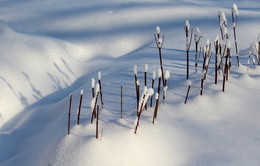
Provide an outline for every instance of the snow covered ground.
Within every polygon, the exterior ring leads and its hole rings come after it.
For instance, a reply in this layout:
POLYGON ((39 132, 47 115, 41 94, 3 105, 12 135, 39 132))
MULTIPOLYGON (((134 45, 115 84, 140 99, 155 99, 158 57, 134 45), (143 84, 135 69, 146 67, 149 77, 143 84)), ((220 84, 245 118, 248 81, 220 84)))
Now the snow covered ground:
MULTIPOLYGON (((187 105, 183 104, 188 86, 186 79, 186 60, 184 26, 188 18, 192 28, 199 27, 203 36, 201 44, 205 45, 207 37, 213 43, 216 36, 221 34, 218 25, 218 10, 224 11, 228 20, 228 29, 232 43, 231 54, 235 55, 230 9, 233 3, 237 3, 239 10, 237 32, 239 50, 246 50, 258 37, 260 26, 260 5, 258 0, 217 1, 213 0, 143 0, 139 1, 101 0, 74 1, 70 0, 43 1, 19 0, 0 0, 0 146, 0 165, 27 165, 69 165, 123 165, 179 165, 184 166, 233 165, 240 166, 249 165, 256 166, 260 165, 260 113, 259 109, 260 87, 260 70, 259 66, 247 70, 247 56, 240 56, 241 67, 236 68, 236 59, 232 57, 232 66, 225 93, 222 92, 222 79, 221 74, 217 85, 214 84, 214 65, 212 59, 204 88, 203 96, 199 96, 202 61, 200 57, 198 73, 194 68, 194 42, 192 42, 190 57, 190 78, 192 85, 187 105), (148 63, 148 87, 151 87, 152 72, 159 68, 159 58, 153 35, 157 25, 161 27, 161 33, 166 36, 162 50, 164 69, 171 71, 171 76, 165 104, 160 103, 157 121, 152 125, 153 107, 143 112, 137 134, 134 133, 136 114, 136 104, 133 66, 137 63, 139 79, 142 91, 144 83, 143 78, 144 65, 148 63), (95 140, 95 124, 90 124, 91 114, 91 78, 97 79, 98 70, 102 72, 102 88, 105 108, 100 110, 100 139, 95 140), (67 118, 69 103, 69 94, 73 94, 71 125, 71 134, 67 136, 67 118), (82 89, 84 91, 80 125, 76 125, 80 93, 82 89), (120 119, 120 84, 123 84, 123 119, 120 119)), ((154 85, 157 86, 157 77, 154 85)))

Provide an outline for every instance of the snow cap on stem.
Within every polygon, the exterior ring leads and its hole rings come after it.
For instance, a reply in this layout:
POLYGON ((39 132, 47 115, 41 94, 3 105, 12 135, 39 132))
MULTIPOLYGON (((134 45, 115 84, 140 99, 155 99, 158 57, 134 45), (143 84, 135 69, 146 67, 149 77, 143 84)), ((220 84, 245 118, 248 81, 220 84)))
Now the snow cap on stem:
POLYGON ((153 79, 154 81, 156 77, 156 73, 154 69, 153 71, 153 79))
POLYGON ((255 58, 253 56, 252 61, 252 63, 255 64, 256 62, 255 58))
POLYGON ((248 58, 247 64, 249 67, 250 63, 250 58, 248 58))
POLYGON ((96 83, 96 87, 95 91, 96 89, 96 94, 100 91, 100 87, 99 83, 96 83))
POLYGON ((206 41, 206 46, 209 46, 210 44, 210 40, 208 38, 206 41))
POLYGON ((227 40, 227 44, 226 45, 227 49, 231 49, 231 41, 229 40, 227 40))
POLYGON ((220 26, 221 26, 225 25, 226 27, 227 23, 227 20, 224 12, 220 10, 219 12, 220 22, 220 26))
POLYGON ((165 78, 167 81, 170 77, 170 74, 169 70, 166 70, 165 74, 165 78))
POLYGON ((141 85, 140 84, 138 79, 136 82, 137 86, 141 85))
POLYGON ((93 89, 95 86, 95 80, 96 79, 92 78, 92 83, 91 84, 93 89))
POLYGON ((147 92, 147 95, 150 96, 154 94, 154 92, 153 88, 149 88, 147 92))
POLYGON ((95 98, 92 98, 91 101, 90 106, 93 113, 93 110, 95 106, 95 98))
POLYGON ((192 85, 192 81, 191 80, 187 80, 187 83, 190 87, 192 85))
POLYGON ((80 93, 82 96, 84 92, 83 90, 83 88, 80 93))
POLYGON ((143 95, 147 93, 147 88, 148 87, 144 86, 143 93, 143 95))
POLYGON ((158 78, 161 78, 162 74, 161 68, 158 68, 158 74, 157 72, 158 78))
POLYGON ((98 80, 101 80, 101 72, 99 70, 98 75, 98 80))
POLYGON ((200 29, 197 27, 196 27, 194 32, 195 42, 199 42, 201 36, 200 29))
POLYGON ((164 86, 163 88, 164 94, 166 94, 168 87, 169 86, 164 86))
POLYGON ((238 8, 236 4, 233 4, 232 9, 232 13, 233 13, 237 15, 238 15, 238 8))
POLYGON ((148 70, 148 64, 145 64, 144 69, 146 73, 148 70))
POLYGON ((160 27, 158 26, 156 26, 156 33, 159 34, 160 34, 160 27))
POLYGON ((224 26, 222 30, 223 30, 223 34, 226 38, 228 34, 228 30, 226 26, 224 26))
POLYGON ((137 75, 137 65, 135 64, 133 68, 134 74, 137 75))
POLYGON ((161 37, 159 38, 158 39, 157 43, 159 48, 163 47, 162 46, 163 39, 161 37))
POLYGON ((219 35, 217 35, 215 39, 215 44, 218 40, 219 42, 219 35))
POLYGON ((156 91, 155 98, 156 100, 159 99, 159 95, 156 91))
POLYGON ((187 19, 185 22, 185 26, 189 32, 190 24, 188 20, 187 19))

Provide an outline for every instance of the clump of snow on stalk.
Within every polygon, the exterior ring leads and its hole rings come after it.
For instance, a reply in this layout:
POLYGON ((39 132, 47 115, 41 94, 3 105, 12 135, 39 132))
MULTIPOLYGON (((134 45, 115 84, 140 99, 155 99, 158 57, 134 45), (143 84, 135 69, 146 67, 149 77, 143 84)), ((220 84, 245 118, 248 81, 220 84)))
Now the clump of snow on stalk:
POLYGON ((146 73, 148 70, 148 64, 145 64, 144 69, 146 73))
POLYGON ((219 54, 217 54, 217 66, 219 66, 221 61, 221 55, 219 54))
POLYGON ((169 86, 164 86, 163 89, 164 94, 166 94, 168 87, 169 86))
POLYGON ((215 39, 215 44, 218 40, 219 42, 219 35, 217 35, 215 39))
POLYGON ((222 26, 226 26, 227 24, 227 20, 224 12, 220 10, 219 13, 220 20, 220 24, 221 28, 222 26))
POLYGON ((187 80, 187 85, 191 86, 192 85, 192 81, 191 80, 187 80))
POLYGON ((236 15, 240 14, 238 12, 238 8, 236 4, 233 4, 232 9, 232 13, 236 14, 236 15))
POLYGON ((196 26, 194 33, 194 38, 195 42, 199 42, 199 41, 201 37, 200 29, 197 27, 196 26))
POLYGON ((169 70, 166 70, 165 74, 165 78, 167 81, 170 77, 170 74, 169 70))
POLYGON ((147 88, 148 87, 144 86, 143 92, 139 101, 139 108, 138 106, 139 110, 138 110, 139 112, 142 108, 141 109, 142 104, 142 102, 144 106, 146 104, 144 103, 143 102, 143 101, 147 92, 147 88))
POLYGON ((188 31, 189 31, 190 25, 189 21, 187 19, 185 22, 185 26, 186 26, 188 31))
POLYGON ((93 110, 95 106, 95 100, 97 99, 93 98, 92 97, 90 104, 90 106, 93 113, 93 110))
POLYGON ((157 44, 158 42, 158 47, 161 48, 162 46, 163 40, 160 36, 160 38, 158 38, 157 44))
POLYGON ((155 97, 156 100, 159 99, 159 95, 158 92, 156 92, 155 97))
POLYGON ((80 93, 82 96, 84 92, 83 90, 83 88, 80 93))
POLYGON ((160 34, 160 27, 158 26, 156 26, 156 33, 159 34, 160 34))
POLYGON ((252 58, 252 62, 255 66, 256 61, 254 57, 252 58))
POLYGON ((96 92, 96 96, 98 92, 99 94, 100 89, 100 87, 99 83, 96 83, 96 89, 95 87, 96 92))
POLYGON ((208 38, 206 41, 206 46, 209 46, 210 44, 210 40, 208 38))
POLYGON ((133 68, 134 74, 137 75, 137 65, 135 64, 133 68))
POLYGON ((143 95, 145 96, 143 100, 143 106, 142 108, 143 110, 147 102, 149 97, 152 95, 153 95, 154 91, 152 88, 148 88, 150 89, 146 90, 146 94, 143 95))
POLYGON ((206 78, 205 77, 206 72, 205 68, 202 72, 202 79, 206 78))
POLYGON ((95 86, 95 80, 96 79, 92 78, 92 82, 91 85, 93 89, 95 86))
POLYGON ((141 85, 140 84, 138 79, 136 82, 137 86, 141 85))
POLYGON ((227 44, 226 45, 227 49, 231 49, 231 41, 229 40, 227 40, 227 44))
POLYGON ((161 68, 158 68, 158 74, 157 72, 158 78, 161 78, 162 74, 161 68))
POLYGON ((156 73, 154 69, 153 71, 153 79, 154 81, 156 77, 156 73))
POLYGON ((138 118, 137 116, 134 122, 134 125, 137 126, 138 118))
POLYGON ((99 70, 98 75, 98 80, 101 80, 101 72, 99 70))
POLYGON ((223 34, 226 38, 228 34, 228 30, 226 26, 224 26, 223 28, 222 26, 223 34))

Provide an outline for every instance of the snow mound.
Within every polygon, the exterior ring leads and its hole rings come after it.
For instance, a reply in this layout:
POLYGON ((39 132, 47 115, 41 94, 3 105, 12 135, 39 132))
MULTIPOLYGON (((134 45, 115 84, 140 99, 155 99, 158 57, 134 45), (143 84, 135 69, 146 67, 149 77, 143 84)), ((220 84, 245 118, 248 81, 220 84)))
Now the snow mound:
POLYGON ((0 125, 3 124, 24 108, 37 101, 43 97, 51 93, 67 87, 75 81, 78 77, 82 75, 82 68, 85 64, 78 62, 82 52, 80 48, 69 43, 56 39, 43 36, 37 36, 18 33, 9 28, 4 21, 0 21, 0 56, 1 60, 0 69, 0 84, 1 88, 0 95, 5 97, 0 100, 1 120, 0 125))

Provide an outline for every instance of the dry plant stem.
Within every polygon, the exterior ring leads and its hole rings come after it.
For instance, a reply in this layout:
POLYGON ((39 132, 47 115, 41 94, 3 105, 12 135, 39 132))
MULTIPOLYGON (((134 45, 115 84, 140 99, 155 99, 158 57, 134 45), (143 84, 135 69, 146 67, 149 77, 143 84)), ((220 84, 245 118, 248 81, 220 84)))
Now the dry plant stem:
MULTIPOLYGON (((147 86, 147 72, 144 72, 144 85, 147 86)), ((147 110, 147 102, 145 105, 145 110, 147 110)))
POLYGON ((191 86, 190 84, 188 87, 188 88, 185 100, 184 104, 185 103, 186 105, 188 97, 191 86))
POLYGON ((197 71, 198 61, 198 43, 200 42, 196 42, 195 45, 196 52, 195 57, 195 71, 197 71))
POLYGON ((162 59, 161 48, 159 48, 160 62, 161 69, 162 73, 162 81, 164 86, 167 86, 165 84, 164 75, 163 66, 162 59))
POLYGON ((202 97, 203 91, 204 78, 201 79, 201 85, 200 94, 202 97))
POLYGON ((99 91, 96 96, 95 101, 94 107, 92 112, 91 123, 92 125, 93 122, 94 117, 95 118, 96 113, 97 99, 98 101, 99 91))
POLYGON ((234 16, 234 12, 232 12, 232 20, 234 25, 235 23, 235 26, 233 26, 234 39, 235 43, 236 54, 237 60, 237 64, 239 68, 239 63, 238 50, 237 42, 236 35, 236 22, 234 16))
POLYGON ((98 80, 100 88, 100 93, 101 105, 102 109, 104 104, 103 103, 102 91, 101 80, 98 80))
MULTIPOLYGON (((150 99, 150 107, 152 107, 153 95, 152 95, 150 99)), ((154 88, 154 79, 152 79, 152 88, 154 88)))
MULTIPOLYGON (((137 119, 138 117, 137 122, 134 133, 136 134, 138 128, 141 115, 142 111, 142 108, 144 104, 144 100, 143 99, 139 110, 138 116, 137 119)), ((145 98, 146 95, 145 94, 143 98, 145 98)))
POLYGON ((123 117, 122 112, 123 114, 123 85, 121 85, 121 111, 120 116, 121 120, 123 117))
POLYGON ((219 46, 218 48, 218 41, 216 41, 215 46, 215 51, 216 49, 215 56, 215 84, 217 84, 217 78, 218 72, 217 74, 218 68, 218 64, 217 66, 218 62, 218 58, 217 58, 219 46))
POLYGON ((137 117, 138 115, 139 106, 139 102, 140 98, 139 100, 140 96, 140 85, 137 85, 137 117))
POLYGON ((260 65, 260 40, 258 43, 258 65, 260 65))
MULTIPOLYGON (((158 108, 159 100, 159 96, 158 99, 156 101, 156 108, 154 118, 156 119, 157 118, 158 108)), ((161 81, 161 77, 159 77, 158 84, 158 92, 157 92, 160 97, 160 91, 161 81)))
POLYGON ((71 114, 72 100, 72 94, 70 94, 70 101, 69 106, 68 119, 68 136, 70 133, 70 120, 71 114))
MULTIPOLYGON (((192 38, 193 30, 192 28, 191 33, 190 41, 186 49, 187 59, 187 70, 186 79, 189 79, 189 52, 191 44, 192 38)), ((188 32, 189 34, 188 29, 186 25, 186 43, 188 43, 188 36, 189 38, 188 34, 188 32)))
POLYGON ((99 115, 99 104, 97 107, 97 112, 96 125, 96 139, 98 139, 98 129, 99 115))
POLYGON ((95 96, 95 92, 93 91, 95 91, 93 87, 92 89, 92 98, 96 97, 95 96))
POLYGON ((225 83, 228 72, 228 63, 227 65, 228 61, 228 58, 230 54, 230 49, 227 49, 227 53, 225 62, 225 66, 223 76, 223 82, 222 91, 225 92, 225 83))
POLYGON ((153 120, 152 122, 154 125, 154 122, 157 117, 158 107, 159 103, 159 99, 160 98, 156 99, 156 104, 154 110, 153 120))
MULTIPOLYGON (((139 94, 138 96, 139 92, 137 82, 138 79, 136 73, 135 76, 135 82, 136 92, 137 106, 137 112, 138 112, 139 98, 139 94)), ((137 115, 138 115, 138 114, 137 113, 137 115)))
POLYGON ((157 35, 157 38, 155 34, 154 35, 157 47, 159 51, 160 65, 162 73, 162 77, 163 85, 166 86, 164 80, 165 82, 164 77, 163 67, 162 56, 162 51, 161 51, 164 41, 164 34, 163 37, 162 42, 160 47, 157 42, 157 41, 160 37, 160 34, 157 35))
POLYGON ((83 94, 80 95, 80 100, 78 110, 78 114, 77 123, 79 126, 80 122, 80 115, 82 102, 83 94))

